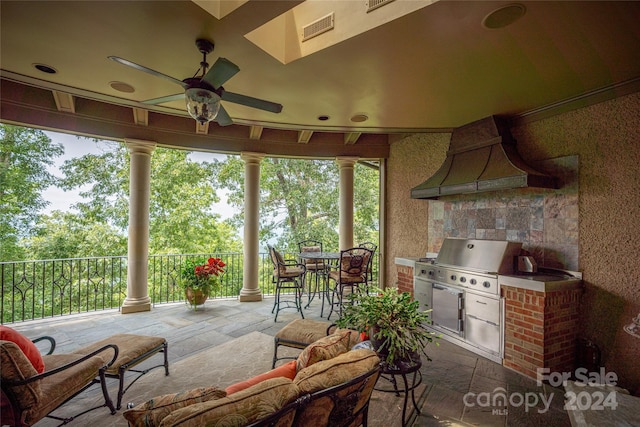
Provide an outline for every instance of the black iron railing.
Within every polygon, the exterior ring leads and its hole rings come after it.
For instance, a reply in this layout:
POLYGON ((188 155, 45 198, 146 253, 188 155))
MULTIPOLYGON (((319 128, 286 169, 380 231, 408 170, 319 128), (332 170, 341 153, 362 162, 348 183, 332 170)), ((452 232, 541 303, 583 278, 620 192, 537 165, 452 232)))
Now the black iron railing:
MULTIPOLYGON (((0 320, 2 324, 80 313, 120 308, 125 298, 127 291, 127 256, 117 256, 6 262, 0 262, 0 277, 2 293, 0 303, 2 316, 0 320)), ((214 253, 207 254, 153 255, 149 257, 148 274, 148 291, 153 305, 184 301, 184 293, 179 284, 180 271, 184 262, 189 259, 198 258, 221 257, 227 265, 225 273, 220 277, 221 283, 220 290, 209 298, 233 298, 239 296, 243 283, 243 255, 238 253, 214 253)), ((274 295, 274 284, 272 280, 273 267, 267 253, 261 253, 259 259, 259 287, 263 295, 274 295)), ((374 284, 377 284, 378 257, 373 262, 374 284)))

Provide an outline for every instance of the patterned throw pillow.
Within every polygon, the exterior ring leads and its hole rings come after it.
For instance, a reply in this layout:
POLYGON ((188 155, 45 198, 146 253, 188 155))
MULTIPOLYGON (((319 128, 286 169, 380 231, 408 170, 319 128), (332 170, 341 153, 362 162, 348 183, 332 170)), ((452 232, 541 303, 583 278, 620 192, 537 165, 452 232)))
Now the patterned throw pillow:
POLYGON ((311 344, 304 349, 297 359, 297 372, 320 361, 328 360, 348 351, 349 347, 349 341, 351 333, 349 330, 344 330, 325 337, 324 337, 311 344))
POLYGON ((330 360, 321 361, 299 372, 294 380, 294 384, 298 387, 300 394, 313 393, 331 387, 335 386, 348 381, 375 368, 380 363, 380 359, 375 351, 364 349, 359 349, 344 353, 330 360))
POLYGON ((123 415, 128 422, 130 427, 153 427, 158 426, 165 417, 175 410, 194 404, 219 399, 226 397, 226 392, 215 387, 208 387, 194 389, 184 392, 159 396, 152 399, 131 409, 124 411, 123 415))
POLYGON ((161 421, 160 427, 166 427, 243 426, 257 421, 269 416, 297 398, 299 394, 296 386, 288 378, 280 377, 268 379, 248 388, 221 399, 196 404, 174 411, 161 421))

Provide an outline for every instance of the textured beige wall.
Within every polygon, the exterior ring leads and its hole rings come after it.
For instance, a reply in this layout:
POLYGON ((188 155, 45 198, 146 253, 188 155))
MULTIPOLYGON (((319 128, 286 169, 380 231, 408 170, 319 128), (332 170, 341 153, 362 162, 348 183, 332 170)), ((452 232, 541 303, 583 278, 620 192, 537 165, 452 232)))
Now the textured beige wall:
POLYGON ((583 322, 580 336, 593 340, 602 349, 602 359, 607 369, 616 372, 621 380, 621 385, 636 392, 640 391, 640 340, 625 333, 621 328, 640 312, 640 256, 638 252, 640 241, 640 93, 628 96, 511 129, 518 142, 519 151, 525 159, 542 159, 574 154, 579 155, 579 266, 583 274, 586 290, 580 310, 583 322))
POLYGON ((450 133, 434 133, 432 134, 417 134, 408 136, 397 142, 392 143, 389 157, 387 162, 386 237, 386 244, 387 250, 385 260, 387 270, 385 286, 396 286, 398 276, 394 261, 396 257, 416 257, 425 256, 427 251, 428 209, 428 203, 423 200, 410 199, 410 190, 421 183, 429 177, 440 167, 446 156, 450 138, 450 133))
MULTIPOLYGON (((640 393, 640 340, 625 333, 621 328, 640 312, 640 256, 637 249, 640 244, 640 92, 550 118, 514 127, 512 132, 518 142, 518 152, 529 162, 571 155, 579 155, 579 270, 583 272, 586 291, 580 308, 582 329, 578 336, 593 340, 602 350, 602 360, 607 370, 615 372, 620 378, 619 385, 640 393)), ((396 256, 422 256, 426 251, 428 215, 426 200, 411 200, 409 190, 431 175, 442 164, 449 142, 450 134, 423 134, 410 136, 392 144, 388 163, 387 236, 387 284, 395 282, 397 276, 393 261, 396 256)))

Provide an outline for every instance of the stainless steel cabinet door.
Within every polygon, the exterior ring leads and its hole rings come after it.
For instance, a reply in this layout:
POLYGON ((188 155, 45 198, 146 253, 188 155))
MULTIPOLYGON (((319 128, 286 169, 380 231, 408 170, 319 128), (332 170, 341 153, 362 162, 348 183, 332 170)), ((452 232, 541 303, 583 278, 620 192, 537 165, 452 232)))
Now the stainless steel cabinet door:
POLYGON ((465 339, 472 344, 479 346, 496 354, 500 354, 500 348, 501 344, 500 339, 500 326, 496 324, 480 319, 472 315, 468 314, 465 317, 465 339))
POLYGON ((432 318, 433 324, 441 326, 459 333, 462 329, 462 305, 463 291, 436 284, 433 284, 433 305, 432 318))

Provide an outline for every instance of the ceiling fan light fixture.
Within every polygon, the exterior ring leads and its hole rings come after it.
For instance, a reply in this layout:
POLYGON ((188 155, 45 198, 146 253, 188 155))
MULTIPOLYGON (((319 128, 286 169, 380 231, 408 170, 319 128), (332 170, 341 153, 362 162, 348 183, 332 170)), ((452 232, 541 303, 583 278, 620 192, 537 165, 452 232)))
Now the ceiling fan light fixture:
POLYGON ((191 117, 200 123, 204 124, 215 119, 217 116, 220 109, 220 102, 221 98, 213 91, 201 88, 190 88, 185 91, 185 97, 187 110, 191 117))

